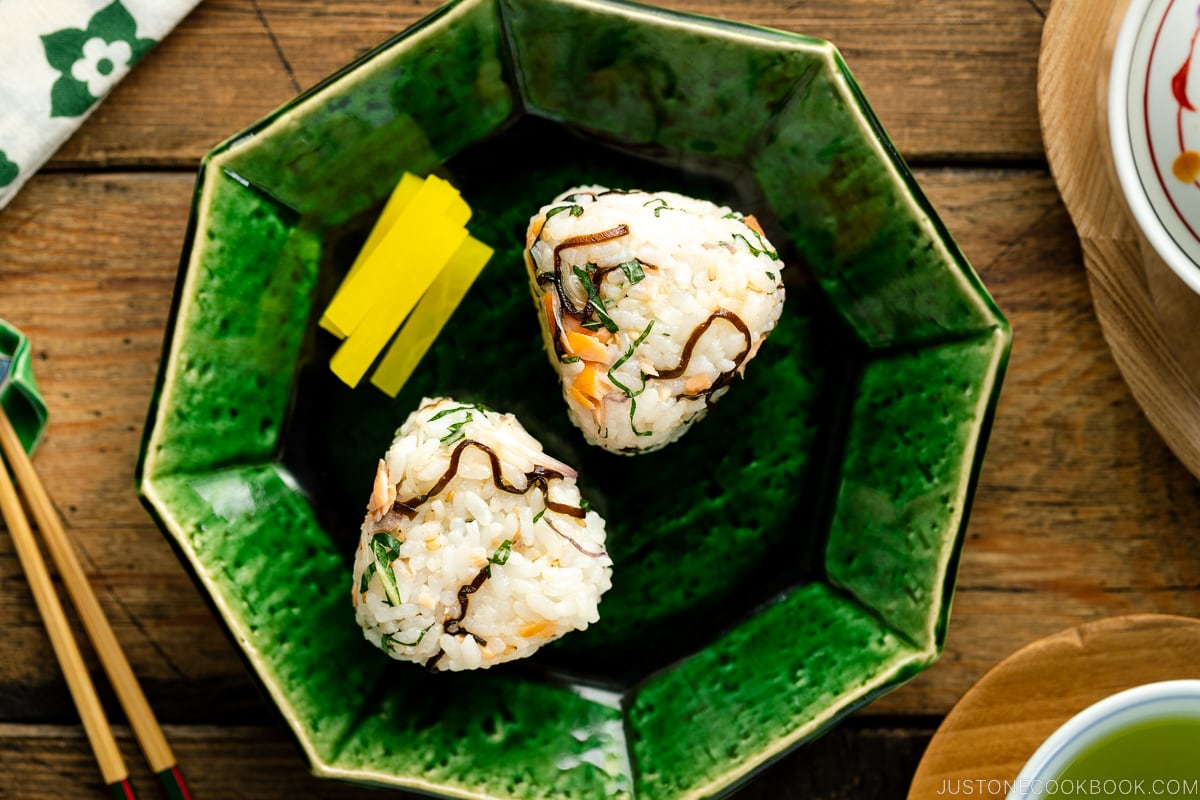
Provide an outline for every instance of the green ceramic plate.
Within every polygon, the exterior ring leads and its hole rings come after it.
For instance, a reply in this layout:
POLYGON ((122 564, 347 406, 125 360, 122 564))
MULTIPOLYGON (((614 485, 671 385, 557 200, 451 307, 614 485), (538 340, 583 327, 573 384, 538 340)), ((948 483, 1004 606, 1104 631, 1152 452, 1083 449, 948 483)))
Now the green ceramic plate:
POLYGON ((1009 329, 885 138, 833 46, 803 37, 604 0, 457 0, 211 153, 202 165, 167 344, 138 474, 142 495, 212 601, 319 775, 404 787, 447 797, 675 799, 722 795, 779 755, 931 664, 943 643, 958 552, 1010 341, 1009 329), (583 491, 606 517, 615 578, 599 623, 520 662, 476 674, 436 674, 391 661, 361 639, 350 605, 350 560, 377 459, 422 395, 447 394, 516 413, 553 454, 580 468, 583 491), (569 185, 596 183, 686 192, 755 213, 789 264, 785 316, 742 382, 683 440, 656 454, 626 459, 588 448, 570 424, 545 358, 520 259, 525 223, 537 208, 569 185), (406 389, 393 402, 368 385, 349 391, 328 372, 335 341, 314 325, 397 178, 405 171, 442 174, 460 188, 475 212, 469 228, 497 252, 406 389))

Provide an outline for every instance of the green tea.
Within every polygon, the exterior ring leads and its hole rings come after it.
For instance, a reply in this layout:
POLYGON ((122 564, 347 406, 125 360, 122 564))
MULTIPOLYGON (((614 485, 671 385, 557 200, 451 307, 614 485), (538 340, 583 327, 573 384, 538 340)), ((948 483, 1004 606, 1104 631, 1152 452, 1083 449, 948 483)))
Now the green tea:
POLYGON ((1046 798, 1083 797, 1117 799, 1145 797, 1200 798, 1200 717, 1179 715, 1146 720, 1114 731, 1085 748, 1054 778, 1046 781, 1046 798))

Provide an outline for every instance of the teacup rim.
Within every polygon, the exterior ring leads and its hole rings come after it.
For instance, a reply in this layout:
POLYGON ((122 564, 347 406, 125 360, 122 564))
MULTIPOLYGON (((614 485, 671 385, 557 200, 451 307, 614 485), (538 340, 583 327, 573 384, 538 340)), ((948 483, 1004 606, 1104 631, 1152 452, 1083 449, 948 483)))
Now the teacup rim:
POLYGON ((1136 226, 1163 262, 1193 291, 1200 295, 1200 265, 1171 235, 1151 202, 1136 165, 1129 125, 1128 93, 1134 50, 1143 29, 1146 16, 1155 0, 1130 0, 1116 39, 1109 71, 1107 115, 1110 150, 1123 199, 1133 216, 1136 226))
POLYGON ((1110 728, 1103 727, 1107 721, 1113 720, 1151 704, 1174 700, 1194 700, 1200 713, 1200 679, 1176 679, 1141 684, 1104 697, 1078 712, 1061 725, 1043 742, 1026 762, 1014 781, 1007 800, 1024 800, 1040 797, 1042 793, 1036 790, 1039 783, 1051 779, 1045 773, 1069 746, 1078 745, 1079 750, 1095 741, 1110 728))

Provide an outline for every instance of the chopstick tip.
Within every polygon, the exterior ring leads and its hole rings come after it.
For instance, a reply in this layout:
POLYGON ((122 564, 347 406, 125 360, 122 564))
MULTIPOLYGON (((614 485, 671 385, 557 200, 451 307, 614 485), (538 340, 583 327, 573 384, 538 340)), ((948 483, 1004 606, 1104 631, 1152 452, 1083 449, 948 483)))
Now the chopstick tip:
POLYGON ((109 784, 111 795, 115 800, 137 800, 128 778, 126 778, 109 784))
POLYGON ((169 800, 193 800, 190 792, 177 765, 174 765, 157 773, 165 792, 164 796, 169 800))

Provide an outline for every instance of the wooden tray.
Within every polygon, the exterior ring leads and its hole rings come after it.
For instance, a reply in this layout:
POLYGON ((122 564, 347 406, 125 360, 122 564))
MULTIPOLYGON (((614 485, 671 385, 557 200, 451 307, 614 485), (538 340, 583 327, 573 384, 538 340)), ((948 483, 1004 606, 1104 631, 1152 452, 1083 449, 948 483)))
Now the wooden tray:
POLYGON ((1042 132, 1050 167, 1079 236, 1096 313, 1116 362, 1144 413, 1172 450, 1195 476, 1200 476, 1200 300, 1154 253, 1137 229, 1121 195, 1108 147, 1106 94, 1112 49, 1128 0, 1054 0, 1044 28, 1039 64, 1038 93, 1042 132))
POLYGON ((1200 620, 1164 615, 1135 615, 1109 618, 1067 630, 1026 646, 994 667, 960 699, 934 735, 918 767, 907 800, 917 800, 972 795, 1001 800, 1027 760, 1050 734, 1075 714, 1106 696, 1144 683, 1187 678, 1200 678, 1200 620))

